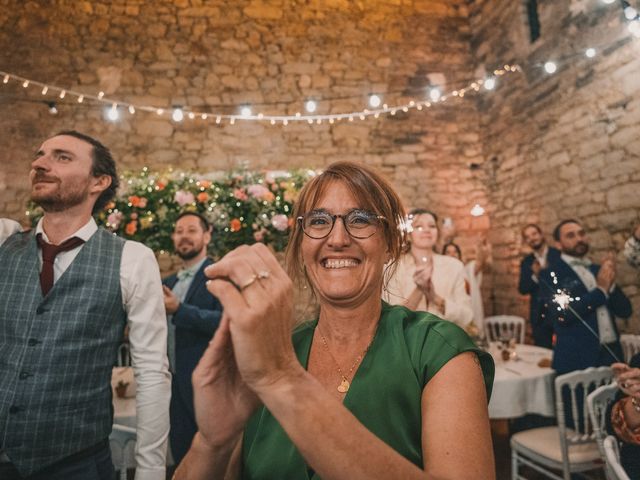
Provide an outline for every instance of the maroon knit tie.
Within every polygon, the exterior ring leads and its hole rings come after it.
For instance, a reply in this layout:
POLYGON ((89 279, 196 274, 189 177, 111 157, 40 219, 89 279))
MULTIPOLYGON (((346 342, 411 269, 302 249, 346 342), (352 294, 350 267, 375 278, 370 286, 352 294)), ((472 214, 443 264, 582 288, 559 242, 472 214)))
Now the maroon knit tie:
POLYGON ((42 255, 43 263, 40 275, 40 282, 43 296, 46 296, 53 286, 54 276, 53 267, 55 258, 58 253, 70 250, 84 243, 84 240, 78 237, 74 237, 70 238, 58 245, 49 244, 42 238, 42 234, 38 234, 36 237, 39 245, 42 251, 42 255))

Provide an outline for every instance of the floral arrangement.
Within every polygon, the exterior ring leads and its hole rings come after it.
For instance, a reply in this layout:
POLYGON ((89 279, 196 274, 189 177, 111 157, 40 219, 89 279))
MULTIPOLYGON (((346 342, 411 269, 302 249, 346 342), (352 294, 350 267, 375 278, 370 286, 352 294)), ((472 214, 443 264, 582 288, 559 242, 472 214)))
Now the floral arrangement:
MULTIPOLYGON (((271 246, 275 251, 282 251, 286 245, 293 220, 292 207, 302 186, 316 173, 310 170, 253 172, 243 171, 221 174, 199 175, 182 172, 152 173, 145 166, 139 174, 127 173, 121 176, 121 186, 116 199, 95 215, 97 223, 124 238, 141 242, 157 252, 173 251, 173 244, 171 238, 176 218, 184 211, 198 212, 208 219, 213 228, 212 240, 208 251, 214 258, 218 258, 240 245, 261 242, 271 246)), ((34 225, 43 213, 37 206, 30 204, 28 212, 34 225)))

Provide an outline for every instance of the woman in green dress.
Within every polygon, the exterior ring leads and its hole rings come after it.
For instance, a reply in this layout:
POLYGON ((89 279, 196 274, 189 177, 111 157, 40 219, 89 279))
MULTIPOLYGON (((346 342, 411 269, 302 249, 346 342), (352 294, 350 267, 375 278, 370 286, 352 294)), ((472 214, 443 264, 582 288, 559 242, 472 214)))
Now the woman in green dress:
POLYGON ((370 479, 375 478, 410 479, 491 479, 495 477, 487 404, 493 378, 492 358, 476 348, 460 327, 429 314, 386 304, 380 300, 384 282, 402 250, 404 210, 398 197, 385 180, 367 167, 345 161, 333 164, 303 187, 293 215, 295 219, 287 252, 288 275, 262 243, 238 248, 208 269, 209 289, 224 305, 224 318, 193 376, 198 434, 175 476, 178 480, 235 478, 258 479, 370 479), (293 281, 308 282, 320 305, 319 318, 296 328, 292 337, 293 281))

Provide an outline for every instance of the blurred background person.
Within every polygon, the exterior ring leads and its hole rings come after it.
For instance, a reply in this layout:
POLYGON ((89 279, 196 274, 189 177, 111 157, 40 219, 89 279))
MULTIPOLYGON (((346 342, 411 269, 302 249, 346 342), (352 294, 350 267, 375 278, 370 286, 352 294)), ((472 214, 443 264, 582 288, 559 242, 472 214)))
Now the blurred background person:
MULTIPOLYGON (((490 247, 486 238, 479 241, 475 247, 475 258, 465 264, 465 269, 467 285, 467 291, 471 298, 471 305, 473 313, 473 324, 477 331, 477 335, 482 336, 483 334, 484 309, 481 289, 483 272, 488 271, 491 265, 491 260, 490 247)), ((451 240, 443 246, 443 255, 450 256, 462 261, 462 253, 460 247, 451 240)))
POLYGON ((411 211, 407 218, 408 244, 382 296, 389 303, 395 305, 403 305, 412 310, 426 311, 458 324, 461 328, 472 328, 473 314, 470 295, 466 291, 464 266, 460 260, 435 253, 439 233, 437 216, 431 211, 420 208, 411 211))
POLYGON ((207 291, 204 269, 213 262, 207 255, 207 247, 211 240, 211 229, 207 220, 199 213, 186 211, 180 214, 177 219, 172 237, 175 251, 182 261, 181 269, 176 273, 163 279, 164 302, 167 315, 169 333, 168 338, 168 352, 170 367, 173 376, 170 409, 170 445, 174 463, 179 463, 189 448, 197 430, 193 402, 192 374, 220 322, 222 311, 222 307, 218 299, 207 291))

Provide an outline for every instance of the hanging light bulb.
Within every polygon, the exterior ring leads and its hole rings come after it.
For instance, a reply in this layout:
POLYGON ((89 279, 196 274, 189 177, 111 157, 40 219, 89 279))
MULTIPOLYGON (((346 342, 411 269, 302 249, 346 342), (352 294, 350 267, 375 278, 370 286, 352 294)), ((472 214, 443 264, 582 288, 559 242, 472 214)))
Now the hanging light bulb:
POLYGON ((184 113, 181 107, 176 107, 173 109, 172 116, 172 120, 175 122, 180 122, 182 121, 184 117, 184 113))
POLYGON ((129 113, 133 115, 134 113, 135 115, 135 106, 133 105, 129 105, 128 109, 129 113))
POLYGON ((544 68, 547 73, 552 74, 556 72, 557 70, 557 64, 552 61, 548 61, 544 64, 544 68))
POLYGON ((48 91, 48 86, 44 86, 41 92, 42 95, 46 95, 48 91))
POLYGON ((316 102, 312 100, 308 100, 305 104, 305 108, 307 112, 311 113, 315 112, 317 107, 316 102))
POLYGON ((56 115, 58 114, 58 110, 56 106, 55 102, 48 102, 47 104, 49 113, 52 115, 56 115))
POLYGON ((484 82, 484 88, 487 90, 493 90, 495 87, 496 83, 496 79, 493 77, 488 77, 484 82))
POLYGON ((248 117, 252 115, 252 112, 250 107, 248 106, 243 106, 241 109, 241 115, 244 117, 248 117))
POLYGON ((80 95, 77 100, 78 103, 83 103, 84 99, 84 95, 80 95))
POLYGON ((104 97, 105 93, 102 91, 101 90, 98 94, 98 98, 101 99, 104 97))
POLYGON ((189 112, 188 115, 189 119, 193 120, 195 117, 195 113, 193 112, 189 112))
POLYGON ((8 74, 6 74, 3 79, 3 83, 6 84, 7 84, 10 78, 10 75, 8 74))
POLYGON ((438 88, 435 87, 430 89, 429 94, 430 99, 434 102, 437 102, 441 97, 441 92, 439 88, 438 88))
POLYGON ((24 87, 22 88, 27 88, 29 85, 29 80, 25 80, 22 85, 24 87))
POLYGON ((60 100, 61 99, 65 98, 66 94, 66 90, 62 90, 59 95, 60 100))
POLYGON ((471 215, 475 217, 477 217, 481 216, 485 213, 485 209, 479 204, 475 204, 472 208, 470 212, 471 215))
POLYGON ((369 105, 374 108, 375 108, 379 107, 381 103, 381 97, 375 94, 373 94, 369 96, 369 105))
POLYGON ((110 121, 114 122, 118 120, 119 118, 119 112, 117 106, 117 104, 113 104, 111 108, 108 109, 107 113, 107 117, 110 121))
POLYGON ((596 51, 594 48, 588 48, 585 52, 585 56, 589 58, 591 58, 595 57, 597 52, 596 51))

